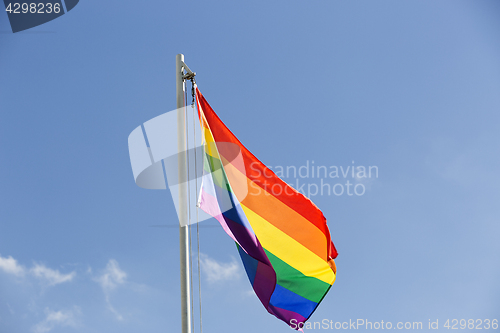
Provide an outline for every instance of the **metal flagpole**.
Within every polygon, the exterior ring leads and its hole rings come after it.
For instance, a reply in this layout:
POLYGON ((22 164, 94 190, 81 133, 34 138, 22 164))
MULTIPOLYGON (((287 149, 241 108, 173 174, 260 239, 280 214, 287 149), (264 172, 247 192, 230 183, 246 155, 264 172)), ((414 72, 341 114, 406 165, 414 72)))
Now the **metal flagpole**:
MULTIPOLYGON (((181 289, 181 311, 182 333, 191 333, 191 319, 190 270, 189 243, 190 238, 188 222, 187 191, 188 191, 186 153, 187 155, 186 138, 186 113, 182 110, 178 110, 177 120, 178 138, 178 151, 180 152, 178 162, 179 190, 179 217, 181 225, 179 228, 180 242, 180 267, 181 289)), ((185 106, 184 93, 184 79, 196 75, 184 64, 184 54, 176 54, 176 87, 177 109, 183 109, 185 106), (183 74, 185 70, 187 74, 183 74)))

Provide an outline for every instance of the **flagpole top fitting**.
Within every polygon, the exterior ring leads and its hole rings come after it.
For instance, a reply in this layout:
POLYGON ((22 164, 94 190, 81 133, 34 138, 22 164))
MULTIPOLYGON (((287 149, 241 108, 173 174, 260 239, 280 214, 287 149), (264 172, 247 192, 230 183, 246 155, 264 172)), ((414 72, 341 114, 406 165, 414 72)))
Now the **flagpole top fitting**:
POLYGON ((194 78, 196 75, 197 74, 193 72, 189 73, 188 71, 188 73, 183 75, 183 79, 186 80, 190 80, 194 79, 194 78))
POLYGON ((186 71, 186 74, 185 74, 181 77, 185 80, 192 80, 196 74, 197 73, 195 73, 189 69, 189 68, 182 60, 182 65, 181 72, 186 71))

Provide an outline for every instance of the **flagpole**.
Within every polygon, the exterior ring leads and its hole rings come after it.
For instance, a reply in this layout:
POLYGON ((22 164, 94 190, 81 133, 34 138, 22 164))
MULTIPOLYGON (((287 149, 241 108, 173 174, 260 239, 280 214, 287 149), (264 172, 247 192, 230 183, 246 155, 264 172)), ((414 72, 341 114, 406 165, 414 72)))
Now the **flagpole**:
MULTIPOLYGON (((185 136, 186 130, 186 116, 184 111, 178 110, 177 120, 178 138, 178 151, 180 152, 178 162, 179 190, 179 219, 181 224, 179 228, 180 242, 180 267, 181 289, 181 311, 182 333, 191 333, 191 313, 190 276, 189 237, 189 230, 187 218, 188 207, 187 202, 187 164, 185 158, 187 153, 185 136)), ((185 64, 183 54, 176 54, 176 89, 177 109, 185 108, 184 91, 184 70, 189 70, 185 64)))

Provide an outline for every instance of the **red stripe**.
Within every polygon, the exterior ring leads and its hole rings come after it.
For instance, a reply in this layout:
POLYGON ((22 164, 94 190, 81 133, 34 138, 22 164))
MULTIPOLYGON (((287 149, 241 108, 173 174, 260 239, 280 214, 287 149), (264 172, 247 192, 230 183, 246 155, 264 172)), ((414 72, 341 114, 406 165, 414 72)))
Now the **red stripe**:
MULTIPOLYGON (((286 184, 252 154, 234 135, 225 125, 215 113, 198 89, 196 89, 197 99, 210 127, 213 137, 216 142, 228 142, 236 144, 240 147, 246 169, 245 172, 248 178, 250 179, 263 189, 276 187, 283 189, 282 194, 273 195, 278 199, 301 215, 314 225, 325 234, 327 240, 328 256, 332 258, 336 258, 338 254, 333 244, 325 218, 321 211, 312 201, 286 184)), ((330 258, 324 258, 326 261, 330 258)))

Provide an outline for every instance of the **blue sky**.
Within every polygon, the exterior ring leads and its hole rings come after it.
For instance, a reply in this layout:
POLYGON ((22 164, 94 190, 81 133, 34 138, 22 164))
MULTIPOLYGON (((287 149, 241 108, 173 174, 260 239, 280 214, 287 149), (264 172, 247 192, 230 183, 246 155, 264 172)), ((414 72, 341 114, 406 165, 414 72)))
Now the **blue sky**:
MULTIPOLYGON (((0 13, 0 113, 2 118, 0 180, 0 332, 180 332, 179 255, 177 217, 169 191, 144 190, 135 185, 128 155, 127 136, 141 123, 175 108, 175 54, 184 52, 186 62, 197 74, 198 87, 227 126, 263 162, 271 166, 304 166, 307 162, 330 167, 377 166, 379 176, 368 179, 326 178, 328 184, 363 183, 364 195, 316 195, 311 197, 327 218, 333 240, 339 252, 337 280, 310 321, 346 322, 362 319, 374 322, 427 322, 439 320, 439 332, 447 319, 500 319, 499 255, 500 123, 500 3, 496 1, 384 1, 222 2, 102 1, 82 0, 71 12, 41 26, 12 35, 5 13, 0 13)), ((203 329, 207 332, 287 332, 290 328, 267 313, 252 292, 232 240, 211 220, 200 231, 202 270, 203 329)), ((320 184, 321 179, 299 179, 308 184, 320 184)))

